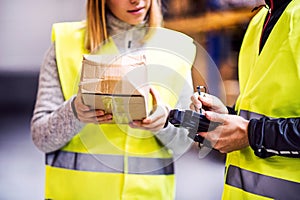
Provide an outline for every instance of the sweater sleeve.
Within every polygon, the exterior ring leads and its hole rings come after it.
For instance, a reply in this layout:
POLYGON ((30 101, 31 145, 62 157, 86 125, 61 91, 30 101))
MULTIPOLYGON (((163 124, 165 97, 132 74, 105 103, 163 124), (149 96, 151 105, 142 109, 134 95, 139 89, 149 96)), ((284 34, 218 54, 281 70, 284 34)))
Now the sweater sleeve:
POLYGON ((59 79, 56 61, 55 50, 55 46, 53 43, 46 54, 40 70, 38 90, 33 116, 31 120, 31 132, 33 141, 37 148, 46 153, 54 151, 64 146, 83 128, 84 124, 79 121, 75 116, 72 109, 71 103, 75 97, 65 101, 63 95, 59 79))
MULTIPOLYGON (((169 123, 167 123, 165 128, 160 131, 156 134, 156 136, 165 146, 173 151, 175 157, 180 156, 188 150, 194 142, 193 139, 189 138, 188 135, 188 130, 183 128, 178 128, 169 123)), ((191 75, 188 75, 186 79, 185 83, 180 95, 177 103, 174 108, 185 109, 189 109, 190 100, 190 96, 193 94, 192 79, 191 75)))

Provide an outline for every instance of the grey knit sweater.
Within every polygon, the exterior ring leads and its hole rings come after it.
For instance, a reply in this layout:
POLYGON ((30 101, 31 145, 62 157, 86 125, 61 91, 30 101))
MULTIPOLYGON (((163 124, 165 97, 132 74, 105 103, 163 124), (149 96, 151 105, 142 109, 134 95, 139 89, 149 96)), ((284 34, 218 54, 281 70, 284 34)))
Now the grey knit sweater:
MULTIPOLYGON (((84 126, 85 124, 79 121, 75 116, 71 107, 71 103, 75 96, 70 99, 65 101, 63 95, 58 74, 55 51, 55 44, 52 44, 45 55, 40 71, 38 90, 33 116, 31 122, 31 131, 34 144, 42 151, 46 153, 54 151, 59 149, 66 145, 84 126)), ((179 156, 186 151, 192 142, 192 140, 187 137, 187 131, 185 130, 176 128, 169 124, 167 127, 157 133, 155 133, 158 139, 169 148, 173 150, 174 154, 179 156)), ((114 35, 122 31, 126 31, 133 27, 119 20, 110 14, 108 17, 108 30, 110 35, 114 35)), ((193 91, 191 86, 192 82, 191 77, 187 77, 187 81, 180 98, 181 109, 185 107, 181 105, 186 105, 186 109, 189 107, 189 99, 193 91)))

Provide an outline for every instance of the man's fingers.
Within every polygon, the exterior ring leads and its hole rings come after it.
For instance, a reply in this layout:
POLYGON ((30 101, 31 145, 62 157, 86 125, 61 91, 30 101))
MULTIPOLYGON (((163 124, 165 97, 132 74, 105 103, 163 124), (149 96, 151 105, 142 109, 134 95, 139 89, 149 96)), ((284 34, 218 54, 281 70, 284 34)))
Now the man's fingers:
POLYGON ((204 93, 203 95, 199 96, 199 99, 202 103, 204 107, 206 107, 211 108, 213 104, 213 98, 210 94, 204 93))
POLYGON ((200 108, 202 108, 202 104, 201 101, 198 100, 198 96, 194 95, 191 97, 192 104, 190 105, 190 109, 195 111, 198 112, 199 112, 200 108))
POLYGON ((207 118, 208 119, 211 121, 215 122, 224 123, 226 119, 224 114, 221 114, 209 111, 207 111, 206 110, 205 115, 207 118))

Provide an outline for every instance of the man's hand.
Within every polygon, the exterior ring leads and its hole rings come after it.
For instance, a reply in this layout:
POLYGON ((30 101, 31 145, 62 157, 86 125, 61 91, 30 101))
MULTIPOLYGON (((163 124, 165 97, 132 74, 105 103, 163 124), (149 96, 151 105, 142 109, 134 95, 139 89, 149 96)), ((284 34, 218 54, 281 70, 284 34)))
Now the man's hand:
POLYGON ((222 123, 213 130, 208 132, 204 132, 198 133, 204 138, 211 142, 211 145, 222 153, 228 153, 233 151, 242 149, 249 146, 248 135, 248 129, 247 131, 249 121, 239 116, 235 115, 221 114, 209 111, 206 111, 205 114, 210 121, 218 122, 222 123))
POLYGON ((194 93, 194 95, 190 97, 192 102, 190 105, 190 109, 193 110, 197 112, 199 112, 200 108, 202 108, 204 112, 205 111, 211 111, 222 114, 228 114, 228 111, 226 106, 222 103, 220 99, 215 96, 205 93, 201 93, 201 95, 197 94, 199 93, 194 93))

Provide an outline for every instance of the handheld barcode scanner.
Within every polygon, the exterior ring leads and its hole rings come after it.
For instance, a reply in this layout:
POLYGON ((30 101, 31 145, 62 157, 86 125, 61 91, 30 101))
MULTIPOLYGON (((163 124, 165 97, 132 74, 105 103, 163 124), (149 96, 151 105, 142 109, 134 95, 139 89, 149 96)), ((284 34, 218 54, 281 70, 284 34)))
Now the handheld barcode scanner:
MULTIPOLYGON (((202 110, 200 107, 200 111, 199 113, 191 110, 184 110, 174 109, 169 112, 169 117, 168 115, 167 121, 174 125, 176 127, 182 127, 188 129, 189 133, 188 136, 194 140, 196 142, 203 143, 204 139, 203 137, 198 134, 198 132, 207 132, 216 128, 221 123, 217 122, 213 122, 207 119, 203 113, 202 115, 202 110)), ((201 89, 204 88, 206 92, 206 88, 203 86, 197 86, 197 90, 199 95, 201 95, 201 89)))

